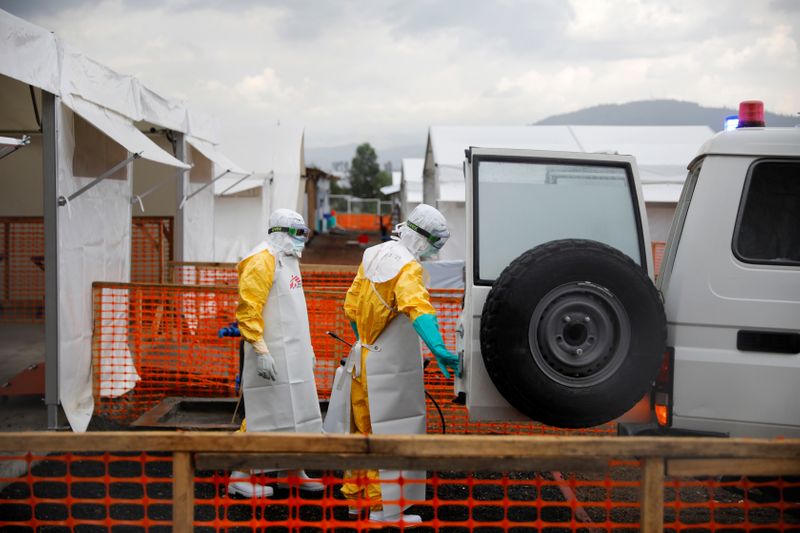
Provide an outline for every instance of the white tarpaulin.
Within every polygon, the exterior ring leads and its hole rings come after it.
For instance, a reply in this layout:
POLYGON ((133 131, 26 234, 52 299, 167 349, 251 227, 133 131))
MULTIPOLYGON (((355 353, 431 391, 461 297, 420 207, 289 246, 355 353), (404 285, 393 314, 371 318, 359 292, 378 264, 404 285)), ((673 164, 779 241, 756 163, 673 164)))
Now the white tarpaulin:
POLYGON ((231 173, 240 174, 250 174, 250 172, 243 169, 237 165, 224 155, 219 149, 209 142, 191 136, 187 136, 186 141, 192 146, 200 152, 217 166, 217 172, 227 171, 231 173))
MULTIPOLYGON (((184 169, 190 167, 159 147, 135 127, 134 123, 143 122, 175 130, 212 143, 216 142, 215 123, 210 116, 188 109, 181 103, 163 97, 145 87, 133 77, 115 72, 66 45, 50 32, 0 10, 0 74, 3 80, 2 117, 14 115, 21 102, 30 103, 27 84, 56 95, 56 185, 58 197, 67 197, 93 182, 113 158, 113 163, 124 161, 126 150, 151 161, 184 169)), ((85 431, 93 412, 92 379, 92 283, 96 281, 127 282, 130 278, 131 234, 131 178, 133 165, 129 164, 58 209, 58 386, 59 398, 73 431, 85 431)), ((102 382, 99 393, 111 396, 121 395, 134 386, 138 378, 125 342, 116 339, 97 372, 114 380, 102 382)), ((184 222, 198 230, 184 239, 202 239, 202 243, 187 243, 187 248, 206 254, 196 260, 210 260, 213 247, 213 195, 209 186, 207 198, 199 194, 184 222)), ((123 301, 121 311, 102 319, 100 325, 106 327, 128 322, 123 301)), ((27 184, 28 189, 3 189, 9 195, 31 194, 33 185, 27 184)), ((15 122, 0 124, 0 129, 21 129, 23 124, 15 122)), ((195 182, 187 185, 188 192, 203 185, 195 182)), ((30 215, 41 216, 41 207, 37 207, 30 215)), ((41 176, 40 171, 31 168, 31 174, 41 176)))
POLYGON ((0 74, 13 78, 55 94, 59 93, 60 82, 59 55, 55 36, 50 32, 4 11, 0 9, 0 74))
POLYGON ((175 167, 188 169, 190 166, 178 160, 159 147, 142 133, 126 118, 108 109, 98 106, 79 97, 75 97, 62 101, 69 107, 86 120, 132 153, 140 153, 140 157, 156 162, 175 167))
MULTIPOLYGON (((58 209, 58 243, 59 397, 73 431, 85 431, 93 412, 92 381, 92 283, 97 280, 123 282, 129 280, 131 244, 131 165, 125 168, 125 179, 106 179, 65 206, 58 209)), ((62 105, 58 118, 58 194, 66 197, 94 179, 73 175, 73 156, 75 145, 73 122, 74 114, 62 105)), ((108 373, 112 364, 118 381, 104 391, 110 395, 118 395, 129 389, 139 377, 131 369, 126 344, 122 343, 113 350, 101 372, 108 373)), ((126 321, 121 316, 105 318, 114 321, 126 321)))
POLYGON ((422 202, 423 192, 422 193, 424 159, 420 158, 406 158, 402 160, 401 171, 401 202, 402 216, 407 217, 410 212, 417 205, 422 202))

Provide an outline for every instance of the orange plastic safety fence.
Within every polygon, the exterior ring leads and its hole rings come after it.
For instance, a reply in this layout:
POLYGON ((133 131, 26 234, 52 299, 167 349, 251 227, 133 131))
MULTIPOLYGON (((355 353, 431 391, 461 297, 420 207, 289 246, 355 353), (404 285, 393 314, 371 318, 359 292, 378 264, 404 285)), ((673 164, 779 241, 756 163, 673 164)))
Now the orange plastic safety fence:
POLYGON ((173 217, 132 217, 131 249, 131 267, 130 278, 131 282, 148 283, 166 283, 168 274, 167 266, 172 259, 173 251, 173 217))
POLYGON ((232 323, 237 299, 235 288, 211 287, 188 287, 95 283, 93 290, 94 326, 93 331, 93 364, 95 413, 101 417, 122 422, 130 422, 165 398, 170 396, 225 397, 234 396, 239 365, 239 339, 228 337, 218 338, 218 331, 232 323))
POLYGON ((380 217, 376 214, 358 213, 337 213, 336 218, 336 223, 338 227, 348 230, 357 231, 379 231, 382 221, 385 228, 390 228, 391 224, 391 215, 384 215, 380 217))
POLYGON ((666 243, 661 241, 652 241, 651 245, 652 247, 652 252, 654 267, 654 271, 657 276, 659 273, 664 254, 666 243))
MULTIPOLYGON (((396 502, 411 505, 406 513, 419 515, 427 527, 437 531, 637 531, 640 526, 640 469, 637 462, 611 461, 604 473, 548 471, 484 472, 436 471, 427 473, 425 500, 396 502)), ((39 530, 57 527, 73 530, 105 530, 121 528, 132 531, 169 531, 172 525, 173 482, 171 453, 157 452, 55 453, 49 454, 0 455, 0 523, 4 529, 39 530)), ((341 483, 352 480, 341 471, 307 471, 326 486, 319 492, 297 490, 301 482, 291 473, 256 473, 249 480, 273 488, 270 498, 250 498, 228 495, 229 471, 197 471, 194 480, 194 527, 199 531, 260 530, 267 527, 290 531, 369 531, 381 526, 368 521, 368 501, 343 499, 341 483)), ((664 526, 665 531, 790 531, 800 527, 800 477, 751 478, 733 477, 701 479, 669 478, 665 479, 664 526)), ((401 477, 401 484, 418 483, 401 477)))
POLYGON ((238 284, 238 275, 235 263, 180 263, 176 262, 169 265, 170 273, 170 283, 188 285, 202 285, 235 286, 238 284))
MULTIPOLYGON (((218 331, 233 322, 237 296, 236 287, 95 284, 93 350, 95 414, 120 423, 130 423, 166 398, 176 396, 235 397, 239 360, 238 338, 217 338, 218 331)), ((428 432, 435 433, 561 434, 614 434, 614 424, 583 430, 564 430, 532 422, 470 422, 465 406, 454 403, 453 378, 445 379, 434 362, 428 365, 425 372, 425 387, 430 396, 427 400, 428 432)), ((350 349, 346 344, 328 335, 329 330, 351 343, 356 339, 343 312, 344 290, 306 290, 311 338, 317 360, 315 373, 320 400, 329 399, 335 370, 350 349)), ((433 289, 431 294, 445 342, 450 350, 455 351, 456 328, 461 306, 461 290, 433 289)), ((424 357, 431 359, 430 353, 423 347, 424 357)))
POLYGON ((44 320, 45 277, 44 272, 44 226, 42 217, 0 217, 0 320, 6 322, 38 322, 44 320))

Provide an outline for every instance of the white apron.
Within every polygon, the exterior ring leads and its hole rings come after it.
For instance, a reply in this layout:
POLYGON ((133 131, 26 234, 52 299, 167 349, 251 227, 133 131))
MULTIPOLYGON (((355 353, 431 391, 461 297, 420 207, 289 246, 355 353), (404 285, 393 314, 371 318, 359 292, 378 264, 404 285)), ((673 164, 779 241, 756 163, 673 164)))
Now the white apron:
MULTIPOLYGON (((268 381, 257 374, 256 354, 250 343, 245 342, 245 357, 243 375, 243 390, 248 431, 260 432, 275 431, 318 433, 322 431, 322 421, 313 369, 313 349, 311 345, 307 310, 300 273, 298 260, 295 256, 269 250, 275 258, 275 270, 272 287, 263 310, 264 330, 264 339, 276 364, 277 380, 268 381)), ((269 248, 266 243, 261 243, 248 257, 269 248)))
MULTIPOLYGON (((395 317, 384 330, 373 345, 362 345, 359 341, 352 347, 345 366, 337 368, 324 428, 326 432, 348 433, 350 429, 350 394, 352 377, 360 373, 362 348, 371 352, 366 362, 368 394, 371 426, 374 434, 426 434, 426 411, 423 370, 419 339, 409 319, 401 313, 395 317)), ((379 470, 383 502, 396 502, 383 505, 385 517, 395 516, 416 502, 425 501, 425 471, 379 470), (422 482, 401 485, 396 481, 401 474, 405 481, 418 480, 422 482), (402 506, 398 505, 401 497, 406 503, 402 506)))

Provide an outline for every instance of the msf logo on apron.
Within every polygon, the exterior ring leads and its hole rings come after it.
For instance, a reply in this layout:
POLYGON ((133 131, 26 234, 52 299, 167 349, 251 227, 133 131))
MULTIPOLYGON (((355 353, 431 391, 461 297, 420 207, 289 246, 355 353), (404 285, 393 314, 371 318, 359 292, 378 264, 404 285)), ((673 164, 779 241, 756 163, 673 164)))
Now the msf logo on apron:
POLYGON ((289 288, 292 289, 301 288, 302 286, 302 280, 300 276, 298 275, 293 275, 290 277, 289 284, 289 288))

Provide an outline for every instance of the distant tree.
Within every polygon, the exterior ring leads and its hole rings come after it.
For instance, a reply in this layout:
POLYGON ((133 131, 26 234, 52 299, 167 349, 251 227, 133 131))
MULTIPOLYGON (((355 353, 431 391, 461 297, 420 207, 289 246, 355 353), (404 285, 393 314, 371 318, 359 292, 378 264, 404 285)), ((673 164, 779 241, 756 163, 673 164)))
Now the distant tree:
POLYGON ((387 185, 391 184, 391 175, 380 170, 377 155, 373 147, 368 143, 363 143, 357 147, 355 155, 351 162, 349 178, 351 194, 356 197, 365 198, 376 198, 381 197, 380 188, 387 185))

